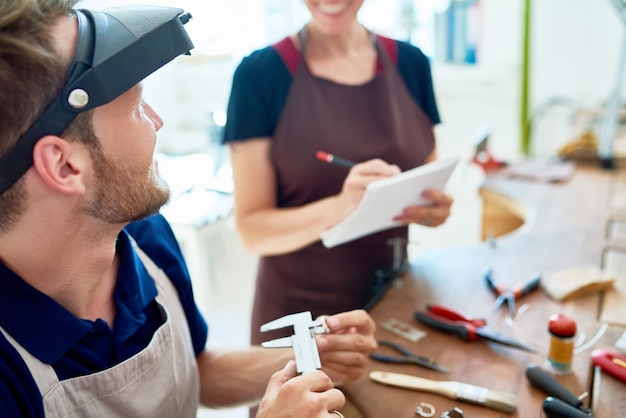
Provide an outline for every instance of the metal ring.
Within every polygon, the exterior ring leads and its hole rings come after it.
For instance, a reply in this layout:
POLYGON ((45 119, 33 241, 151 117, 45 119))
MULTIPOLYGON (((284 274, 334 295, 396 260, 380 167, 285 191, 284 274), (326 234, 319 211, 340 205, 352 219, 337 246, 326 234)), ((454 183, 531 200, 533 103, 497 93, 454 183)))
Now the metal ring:
POLYGON ((322 316, 320 319, 321 323, 321 333, 325 334, 329 334, 331 332, 330 329, 327 324, 326 320, 326 316, 322 316))
POLYGON ((335 414, 340 418, 344 418, 344 415, 340 412, 336 410, 329 411, 330 414, 335 414))
POLYGON ((424 218, 422 222, 422 225, 426 226, 430 226, 431 224, 431 222, 430 218, 424 218))
POLYGON ((434 407, 430 404, 425 402, 423 402, 416 408, 415 413, 415 415, 417 415, 421 417, 429 418, 434 416, 436 411, 434 407), (425 408, 429 409, 429 412, 425 412, 424 409, 425 408))

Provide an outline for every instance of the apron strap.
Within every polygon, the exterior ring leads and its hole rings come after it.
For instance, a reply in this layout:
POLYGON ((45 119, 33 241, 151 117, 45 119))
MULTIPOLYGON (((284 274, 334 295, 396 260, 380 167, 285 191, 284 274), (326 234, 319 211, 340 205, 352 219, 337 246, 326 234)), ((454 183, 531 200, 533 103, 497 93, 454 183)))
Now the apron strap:
POLYGON ((54 385, 59 383, 59 380, 53 367, 43 362, 35 357, 22 346, 5 330, 0 326, 0 331, 17 351, 25 362, 41 394, 47 393, 54 385))
MULTIPOLYGON (((304 60, 304 56, 308 34, 307 26, 305 25, 298 31, 297 36, 300 43, 300 52, 293 44, 291 38, 287 37, 273 46, 278 51, 290 72, 292 76, 296 74, 299 63, 304 60)), ((397 42, 392 39, 378 35, 366 28, 369 34, 372 46, 378 51, 378 57, 376 65, 376 74, 378 74, 386 68, 396 68, 398 57, 397 42)))
POLYGON ((274 44, 273 48, 277 51, 292 77, 296 74, 300 60, 300 52, 296 48, 291 38, 287 36, 280 41, 274 44))

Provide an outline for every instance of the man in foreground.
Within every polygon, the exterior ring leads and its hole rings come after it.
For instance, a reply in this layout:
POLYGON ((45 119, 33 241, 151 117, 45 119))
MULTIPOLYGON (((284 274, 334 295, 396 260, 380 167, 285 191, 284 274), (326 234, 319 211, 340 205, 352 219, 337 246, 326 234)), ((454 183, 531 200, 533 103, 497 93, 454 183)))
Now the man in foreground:
POLYGON ((369 353, 375 348, 374 323, 364 311, 353 311, 327 317, 330 333, 317 337, 323 369, 296 377, 290 349, 265 350, 259 347, 227 352, 206 351, 207 326, 196 307, 183 257, 168 224, 157 211, 170 198, 167 186, 160 178, 153 161, 156 133, 164 122, 142 98, 141 80, 177 56, 194 48, 183 27, 189 17, 180 9, 141 6, 92 11, 75 11, 73 0, 0 0, 0 259, 0 408, 4 416, 134 416, 195 417, 198 402, 215 407, 260 403, 258 417, 336 417, 345 400, 337 387, 362 375, 369 353))

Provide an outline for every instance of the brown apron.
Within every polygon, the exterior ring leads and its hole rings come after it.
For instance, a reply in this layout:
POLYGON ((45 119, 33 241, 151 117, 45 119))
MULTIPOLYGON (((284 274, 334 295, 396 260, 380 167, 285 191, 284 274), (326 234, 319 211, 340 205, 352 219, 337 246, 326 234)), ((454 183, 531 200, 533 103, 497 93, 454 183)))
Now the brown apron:
MULTIPOLYGON (((344 85, 312 75, 303 58, 306 44, 305 29, 299 33, 302 47, 299 66, 295 75, 279 122, 272 140, 271 158, 276 170, 278 207, 296 207, 340 192, 347 173, 346 168, 325 163, 315 159, 316 152, 320 150, 355 161, 363 161, 378 157, 405 170, 423 164, 435 147, 431 121, 413 99, 381 43, 372 36, 383 69, 370 81, 362 85, 344 85)), ((409 228, 401 227, 375 234, 328 250, 319 242, 297 251, 284 255, 263 257, 259 260, 251 330, 251 343, 256 344, 286 333, 259 333, 259 325, 287 314, 310 310, 314 317, 363 307, 372 295, 371 290, 375 269, 392 267, 394 259, 390 239, 400 237, 406 240, 409 228)), ((401 249, 406 256, 406 245, 401 249)))
POLYGON ((92 374, 59 381, 55 372, 51 366, 42 362, 27 351, 4 330, 0 329, 21 355, 34 378, 42 395, 45 417, 98 417, 179 417, 196 418, 199 399, 199 381, 198 370, 185 315, 176 289, 161 269, 156 266, 149 257, 135 245, 139 255, 158 288, 157 303, 166 320, 156 332, 148 346, 134 356, 111 368, 92 374))

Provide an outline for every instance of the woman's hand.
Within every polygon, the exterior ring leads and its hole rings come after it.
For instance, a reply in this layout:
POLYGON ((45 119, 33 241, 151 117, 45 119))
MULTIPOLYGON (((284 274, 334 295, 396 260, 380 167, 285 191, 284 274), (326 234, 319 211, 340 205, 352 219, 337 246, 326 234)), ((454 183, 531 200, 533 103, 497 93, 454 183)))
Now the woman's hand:
POLYGON ((430 204, 418 206, 410 206, 403 209, 402 213, 393 219, 404 224, 416 223, 421 225, 434 227, 443 224, 450 215, 451 206, 453 203, 453 198, 440 190, 428 189, 422 193, 422 197, 429 200, 430 204))
POLYGON ((353 166, 344 181, 341 192, 337 197, 337 206, 333 212, 337 215, 336 223, 342 220, 352 213, 361 200, 367 187, 371 182, 393 176, 402 172, 398 166, 389 164, 380 159, 373 159, 353 166))
POLYGON ((369 355, 378 347, 374 334, 376 327, 374 322, 368 313, 363 310, 355 310, 325 317, 326 323, 330 330, 330 334, 321 334, 316 336, 323 370, 332 380, 335 385, 339 386, 353 381, 359 378, 364 372, 369 360, 369 355))

